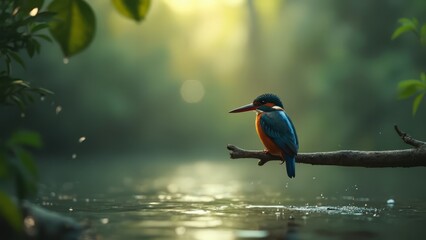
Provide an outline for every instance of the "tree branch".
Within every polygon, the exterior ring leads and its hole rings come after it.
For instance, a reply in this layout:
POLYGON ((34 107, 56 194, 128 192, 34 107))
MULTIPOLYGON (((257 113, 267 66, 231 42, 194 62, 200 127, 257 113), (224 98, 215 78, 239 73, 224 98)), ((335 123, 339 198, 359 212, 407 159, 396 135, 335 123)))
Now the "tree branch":
MULTIPOLYGON (((403 141, 408 144, 415 147, 411 149, 379 151, 367 151, 345 150, 329 152, 303 153, 299 153, 296 158, 296 162, 315 165, 331 165, 342 166, 365 167, 371 168, 388 167, 411 167, 426 166, 426 143, 415 139, 403 132, 395 125, 395 129, 403 141)), ((259 159, 258 165, 261 166, 270 161, 281 161, 281 158, 262 151, 245 150, 233 145, 228 145, 227 147, 230 152, 231 159, 250 158, 259 159)))
POLYGON ((398 126, 396 125, 394 126, 396 133, 400 136, 403 141, 409 145, 414 146, 412 147, 418 148, 426 145, 426 142, 423 142, 415 139, 410 136, 406 133, 400 130, 398 126))

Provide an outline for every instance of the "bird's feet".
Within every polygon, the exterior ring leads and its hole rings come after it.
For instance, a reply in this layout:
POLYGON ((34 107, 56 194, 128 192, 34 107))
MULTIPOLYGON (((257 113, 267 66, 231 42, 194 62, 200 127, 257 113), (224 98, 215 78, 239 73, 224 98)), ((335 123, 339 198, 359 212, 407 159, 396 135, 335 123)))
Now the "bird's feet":
MULTIPOLYGON (((266 154, 267 154, 274 155, 270 153, 269 150, 265 149, 262 151, 266 154)), ((285 160, 283 158, 280 163, 280 165, 284 164, 285 160)))

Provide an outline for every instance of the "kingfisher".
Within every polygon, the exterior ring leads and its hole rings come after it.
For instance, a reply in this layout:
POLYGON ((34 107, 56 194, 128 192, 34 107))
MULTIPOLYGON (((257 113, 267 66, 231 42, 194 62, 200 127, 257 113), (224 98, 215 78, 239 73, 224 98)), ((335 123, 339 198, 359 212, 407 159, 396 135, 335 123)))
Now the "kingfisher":
POLYGON ((295 159, 298 151, 299 145, 298 139, 295 128, 290 118, 285 111, 282 102, 277 95, 269 93, 261 95, 254 99, 252 103, 242 106, 230 111, 230 113, 236 113, 254 110, 256 111, 256 117, 255 124, 257 133, 265 148, 265 152, 282 158, 282 163, 286 162, 286 169, 288 177, 291 178, 295 177, 295 159))

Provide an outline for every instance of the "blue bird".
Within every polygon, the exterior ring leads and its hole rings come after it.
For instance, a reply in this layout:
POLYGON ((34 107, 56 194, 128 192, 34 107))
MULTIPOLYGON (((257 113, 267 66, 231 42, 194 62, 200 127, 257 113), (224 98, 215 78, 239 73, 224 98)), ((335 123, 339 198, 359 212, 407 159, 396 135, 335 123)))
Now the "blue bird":
POLYGON ((251 103, 232 110, 230 113, 236 113, 254 110, 257 112, 256 117, 256 130, 260 139, 266 148, 266 152, 276 156, 280 156, 283 162, 286 161, 286 168, 288 177, 292 178, 295 177, 295 158, 298 152, 299 144, 295 128, 290 118, 285 111, 281 100, 274 94, 267 93, 259 96, 251 103))

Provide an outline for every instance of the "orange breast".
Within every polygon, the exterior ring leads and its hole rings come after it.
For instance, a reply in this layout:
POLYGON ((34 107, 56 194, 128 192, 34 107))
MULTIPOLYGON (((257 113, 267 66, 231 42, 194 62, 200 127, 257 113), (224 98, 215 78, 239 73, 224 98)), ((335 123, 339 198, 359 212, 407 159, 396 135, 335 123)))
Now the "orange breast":
POLYGON ((259 137, 266 148, 267 151, 271 154, 283 157, 280 149, 264 132, 260 124, 260 118, 263 113, 258 113, 256 117, 256 130, 259 137))

